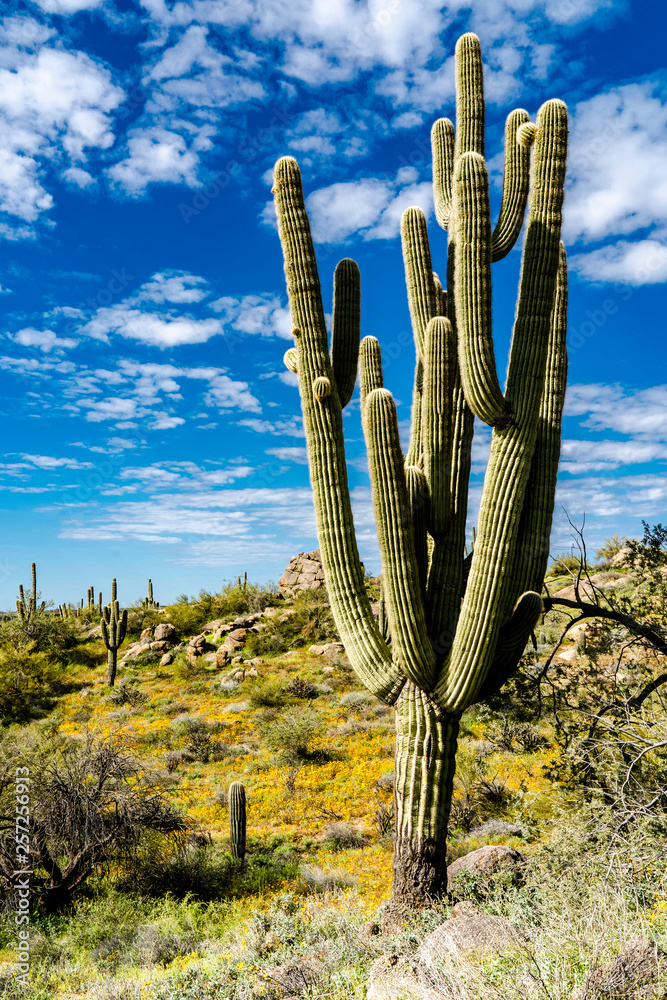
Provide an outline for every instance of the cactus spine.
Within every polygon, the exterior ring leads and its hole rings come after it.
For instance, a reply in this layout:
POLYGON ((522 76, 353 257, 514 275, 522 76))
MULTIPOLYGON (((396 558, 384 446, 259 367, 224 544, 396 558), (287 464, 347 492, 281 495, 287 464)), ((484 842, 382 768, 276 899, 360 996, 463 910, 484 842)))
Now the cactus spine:
POLYGON ((111 599, 110 604, 103 607, 103 614, 101 620, 102 637, 108 652, 108 686, 114 686, 117 667, 117 652, 125 638, 127 627, 127 609, 120 613, 119 605, 117 599, 116 579, 112 579, 111 599))
POLYGON ((246 851, 246 797, 244 785, 240 782, 236 781, 231 783, 228 794, 231 848, 233 857, 243 863, 246 851))
POLYGON ((432 129, 434 191, 437 221, 449 234, 445 291, 433 271, 426 222, 420 209, 407 209, 401 227, 407 289, 417 356, 410 442, 405 458, 400 447, 395 403, 384 386, 379 342, 366 336, 359 348, 362 426, 365 434, 382 567, 382 606, 391 639, 391 649, 370 610, 354 533, 343 441, 342 408, 348 400, 355 341, 359 338, 358 273, 352 261, 336 268, 335 310, 345 317, 343 364, 329 350, 317 267, 297 162, 289 156, 277 161, 274 190, 295 339, 285 363, 298 375, 321 554, 334 618, 352 665, 371 692, 396 708, 396 835, 392 901, 386 920, 423 906, 446 890, 446 840, 460 715, 467 707, 498 688, 514 671, 543 607, 540 594, 547 563, 566 376, 566 260, 560 237, 568 116, 562 101, 547 101, 532 124, 522 109, 507 117, 502 208, 495 228, 491 227, 484 145, 484 101, 481 51, 478 37, 468 33, 456 46, 456 124, 441 118, 432 129), (491 265, 512 250, 522 227, 530 187, 529 212, 507 381, 503 392, 496 373, 491 324, 491 265), (466 518, 474 414, 494 427, 473 550, 466 558, 466 518))

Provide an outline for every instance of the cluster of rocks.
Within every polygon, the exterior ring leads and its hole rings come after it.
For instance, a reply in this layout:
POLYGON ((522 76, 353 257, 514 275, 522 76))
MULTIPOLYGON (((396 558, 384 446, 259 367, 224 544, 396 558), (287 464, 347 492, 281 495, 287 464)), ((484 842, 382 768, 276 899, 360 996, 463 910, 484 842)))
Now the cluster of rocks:
POLYGON ((161 665, 167 665, 173 661, 173 650, 181 645, 178 638, 175 627, 170 623, 161 623, 153 629, 147 628, 143 630, 138 641, 131 644, 120 662, 124 663, 137 658, 147 651, 157 651, 162 653, 161 665))
MULTIPOLYGON (((179 641, 175 627, 170 623, 161 623, 154 628, 143 629, 139 640, 131 644, 120 662, 124 663, 136 659, 148 651, 158 651, 162 653, 161 666, 171 664, 175 653, 185 651, 188 658, 192 660, 207 656, 216 667, 222 668, 229 662, 240 665, 244 659, 237 655, 244 646, 250 633, 258 633, 269 627, 269 620, 277 618, 279 622, 284 622, 295 613, 293 609, 270 607, 263 611, 237 617, 231 622, 225 622, 221 619, 210 621, 203 625, 198 633, 183 642, 179 641)), ((332 643, 322 647, 311 647, 311 651, 332 655, 341 654, 344 647, 339 643, 332 643)), ((246 667, 255 667, 262 663, 262 659, 258 657, 245 661, 246 667)))
MULTIPOLYGON (((384 954, 370 968, 367 1000, 403 1000, 406 996, 418 1000, 444 1000, 460 996, 456 985, 445 973, 444 967, 450 960, 457 966, 469 956, 511 954, 524 950, 530 939, 530 930, 512 924, 503 917, 483 912, 469 901, 460 901, 453 906, 450 917, 427 936, 412 955, 384 954)), ((621 953, 606 966, 591 969, 585 984, 574 992, 571 1000, 599 1000, 603 997, 646 999, 654 997, 657 980, 666 972, 665 954, 656 942, 637 936, 626 943, 621 953)), ((503 870, 519 872, 525 861, 519 852, 504 845, 487 845, 453 862, 448 868, 448 883, 455 889, 456 878, 463 872, 473 873, 482 878, 503 870)), ((378 924, 367 922, 359 929, 359 943, 368 946, 380 931, 378 924)))
POLYGON ((278 581, 281 593, 292 597, 301 591, 314 591, 324 588, 325 584, 323 567, 319 548, 307 553, 300 553, 291 559, 284 573, 278 581))

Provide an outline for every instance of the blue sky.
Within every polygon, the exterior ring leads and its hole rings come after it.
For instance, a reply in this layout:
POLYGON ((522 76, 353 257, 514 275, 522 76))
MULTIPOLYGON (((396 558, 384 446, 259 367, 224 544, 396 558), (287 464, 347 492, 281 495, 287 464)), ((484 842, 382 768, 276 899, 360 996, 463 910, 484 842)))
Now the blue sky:
MULTIPOLYGON (((3 452, 0 468, 0 608, 11 607, 34 559, 46 598, 77 601, 91 584, 106 594, 115 574, 122 604, 144 595, 148 575, 160 600, 219 586, 245 569, 254 580, 277 579, 292 554, 316 545, 297 389, 281 358, 291 342, 281 257, 270 193, 272 167, 278 155, 293 154, 301 164, 329 309, 334 264, 351 255, 362 268, 362 333, 378 336, 384 348, 386 378, 408 427, 413 360, 397 223, 404 207, 419 203, 428 214, 435 268, 443 271, 447 238, 433 220, 429 142, 432 120, 453 114, 453 51, 457 35, 472 29, 481 36, 486 65, 487 151, 497 212, 504 116, 517 106, 534 115, 545 98, 564 98, 572 114, 565 236, 570 258, 570 375, 552 552, 569 549, 570 531, 564 511, 585 528, 591 550, 613 533, 641 534, 641 520, 667 520, 667 369, 664 350, 667 267, 667 81, 664 4, 645 0, 479 0, 467 3, 418 0, 37 0, 5 4, 0 39, 0 280, 3 452)), ((354 399, 345 413, 350 474, 362 558, 375 571, 378 564, 358 406, 354 399)), ((493 270, 496 354, 507 356, 520 256, 519 246, 493 270)), ((474 524, 489 431, 478 428, 470 520, 474 524)))

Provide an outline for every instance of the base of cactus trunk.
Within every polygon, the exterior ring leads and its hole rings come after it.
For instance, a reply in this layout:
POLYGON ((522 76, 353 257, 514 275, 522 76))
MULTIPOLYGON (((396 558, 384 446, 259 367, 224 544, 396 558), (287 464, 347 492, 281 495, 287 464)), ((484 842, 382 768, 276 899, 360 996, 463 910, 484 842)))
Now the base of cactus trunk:
POLYGON ((392 898, 385 907, 382 916, 382 933, 391 933, 399 930, 410 916, 428 907, 442 898, 447 888, 447 874, 446 853, 442 847, 438 848, 433 842, 403 842, 397 841, 395 845, 393 868, 392 898))

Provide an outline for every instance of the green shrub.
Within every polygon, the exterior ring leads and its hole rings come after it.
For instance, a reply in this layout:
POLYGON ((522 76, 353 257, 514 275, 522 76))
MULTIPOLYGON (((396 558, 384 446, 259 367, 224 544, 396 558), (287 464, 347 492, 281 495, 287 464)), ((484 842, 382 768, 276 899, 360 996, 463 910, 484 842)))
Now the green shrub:
POLYGON ((171 622, 181 638, 198 633, 206 622, 218 619, 232 619, 243 614, 261 611, 278 602, 275 585, 269 582, 265 585, 229 583, 225 584, 219 594, 213 594, 202 589, 197 598, 180 595, 176 602, 167 608, 165 617, 159 619, 171 622))
POLYGON ((270 677, 254 679, 247 687, 247 693, 248 699, 253 708, 274 708, 284 706, 288 700, 288 692, 286 686, 279 678, 270 677))
POLYGON ((18 651, 11 643, 5 643, 0 649, 0 721, 4 724, 27 721, 30 717, 42 715, 53 706, 53 696, 62 677, 62 667, 45 652, 39 652, 29 647, 21 647, 18 651))
POLYGON ((560 556, 554 557, 545 574, 547 578, 555 578, 566 575, 577 574, 581 568, 584 573, 588 571, 589 567, 583 564, 580 556, 573 553, 562 553, 560 556))
POLYGON ((179 899, 189 898, 205 901, 228 898, 236 898, 260 892, 289 878, 294 878, 298 870, 297 864, 290 859, 278 858, 269 853, 254 851, 250 844, 244 868, 240 869, 230 854, 207 841, 198 844, 191 841, 185 849, 175 852, 145 849, 138 856, 135 864, 118 879, 116 885, 119 890, 153 898, 162 898, 168 894, 179 899))
POLYGON ((292 607, 285 610, 282 615, 277 615, 268 622, 268 627, 257 633, 251 633, 246 637, 245 648, 253 656, 268 655, 282 652, 312 644, 339 640, 326 593, 305 591, 295 597, 292 607))
POLYGON ((58 655, 77 645, 80 640, 79 625, 71 619, 62 619, 58 614, 50 613, 45 610, 36 609, 31 612, 28 618, 22 619, 18 615, 0 624, 0 645, 11 644, 17 651, 29 649, 54 655, 58 655))
POLYGON ((310 700, 317 698, 320 692, 317 686, 311 682, 297 675, 291 679, 287 689, 291 695, 297 698, 310 700))
POLYGON ((275 755, 279 761, 310 761, 320 759, 324 756, 322 750, 314 749, 314 744, 326 731, 326 722, 310 704, 285 710, 271 723, 266 728, 264 736, 265 744, 275 755))
MULTIPOLYGON (((15 774, 18 767, 28 769, 31 831, 26 867, 31 868, 31 904, 41 915, 49 915, 68 907, 75 898, 83 893, 90 877, 104 874, 111 867, 132 867, 140 851, 177 851, 184 838, 186 826, 182 816, 171 806, 156 779, 146 772, 145 761, 126 751, 119 739, 97 737, 90 733, 75 742, 59 738, 44 740, 29 732, 4 740, 1 749, 8 773, 15 774)), ((0 908, 16 910, 17 896, 12 874, 16 866, 16 848, 12 824, 0 831, 0 908)), ((0 787, 0 815, 13 815, 16 804, 15 785, 9 782, 0 787)))

